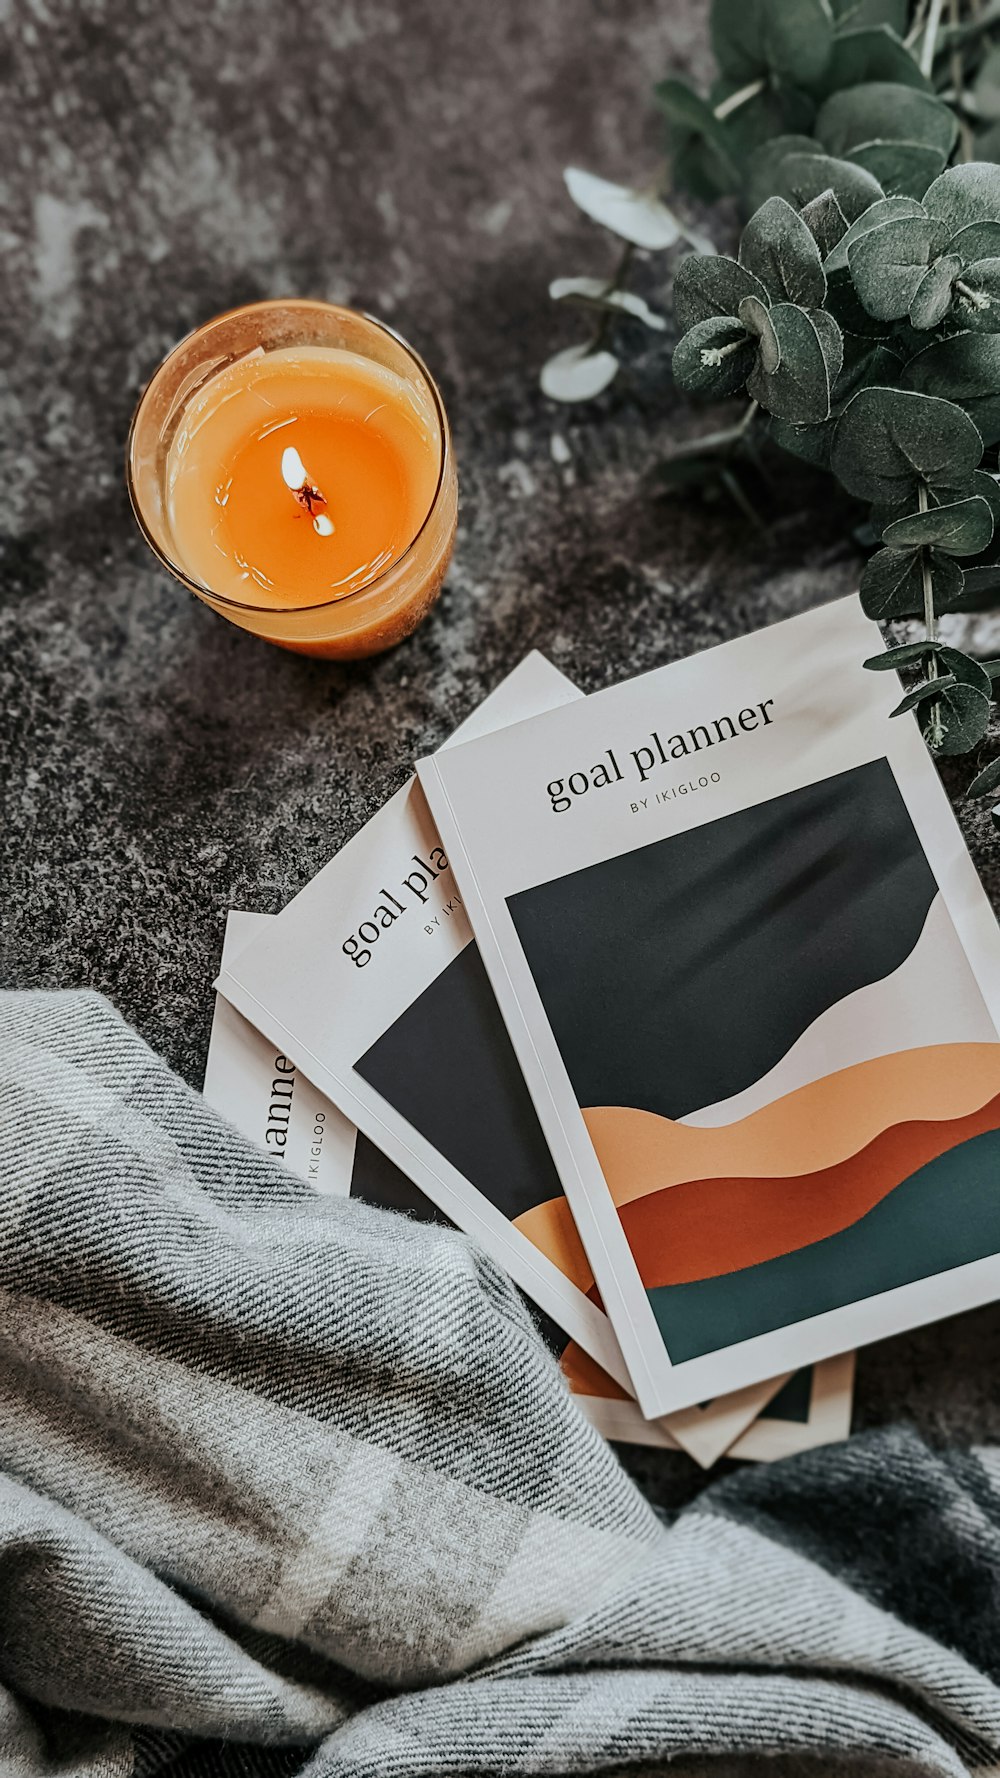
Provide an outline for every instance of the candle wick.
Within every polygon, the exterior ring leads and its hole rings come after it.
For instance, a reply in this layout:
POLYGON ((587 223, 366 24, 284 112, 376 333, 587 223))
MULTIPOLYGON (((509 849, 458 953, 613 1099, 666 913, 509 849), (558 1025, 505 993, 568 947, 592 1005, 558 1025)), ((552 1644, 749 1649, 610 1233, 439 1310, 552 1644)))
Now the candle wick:
POLYGON ((328 516, 321 512, 317 515, 316 509, 327 506, 326 496, 310 480, 300 455, 295 446, 289 446, 282 452, 281 465, 282 479, 294 497, 313 521, 313 527, 319 535, 326 536, 332 535, 335 528, 328 516))

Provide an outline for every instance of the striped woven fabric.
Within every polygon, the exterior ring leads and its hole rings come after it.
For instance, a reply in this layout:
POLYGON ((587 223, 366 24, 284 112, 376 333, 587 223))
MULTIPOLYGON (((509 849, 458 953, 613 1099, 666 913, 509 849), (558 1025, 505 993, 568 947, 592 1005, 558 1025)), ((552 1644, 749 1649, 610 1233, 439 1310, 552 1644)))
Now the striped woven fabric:
POLYGON ((729 1477, 669 1526, 659 1520, 575 1408, 508 1280, 460 1235, 310 1192, 238 1136, 162 1064, 96 995, 0 995, 0 1291, 0 1775, 15 1778, 127 1778, 131 1774, 416 1778, 427 1775, 757 1771, 765 1754, 786 1771, 966 1773, 1000 1764, 1000 1464, 992 1453, 936 1453, 898 1432, 729 1477))

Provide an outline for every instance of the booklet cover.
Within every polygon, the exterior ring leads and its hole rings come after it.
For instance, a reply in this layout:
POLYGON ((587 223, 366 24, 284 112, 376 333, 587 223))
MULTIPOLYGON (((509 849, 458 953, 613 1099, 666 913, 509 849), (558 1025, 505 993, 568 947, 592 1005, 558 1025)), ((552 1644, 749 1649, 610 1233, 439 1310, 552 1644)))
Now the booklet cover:
MULTIPOLYGON (((287 1058, 220 995, 216 999, 204 1085, 205 1098, 236 1127, 320 1192, 348 1196, 426 1220, 448 1223, 442 1212, 341 1114, 287 1058)), ((802 1371, 788 1380, 726 1454, 765 1462, 794 1451, 845 1438, 849 1431, 852 1395, 853 1355, 802 1371)), ((665 1421, 646 1421, 635 1402, 595 1365, 585 1379, 578 1364, 576 1380, 567 1376, 581 1407, 605 1437, 662 1448, 681 1449, 665 1421)), ((241 948, 272 924, 272 916, 236 911, 228 914, 222 966, 232 963, 241 948)), ((712 1416, 698 1445, 699 1460, 708 1463, 724 1450, 728 1428, 724 1409, 712 1416)), ((566 1348, 566 1337, 547 1316, 538 1315, 539 1332, 557 1355, 566 1348)), ((737 1429, 745 1424, 745 1416, 738 1408, 733 1419, 737 1429)))
MULTIPOLYGON (((217 985, 224 996, 318 1087, 445 1215, 495 1256, 524 1291, 577 1343, 578 1355, 567 1354, 565 1368, 592 1361, 628 1390, 631 1383, 617 1340, 603 1308, 586 1294, 590 1269, 469 925, 462 900, 421 789, 411 779, 264 931, 224 966, 217 985)), ((581 699, 571 682, 534 652, 474 714, 455 739, 581 699)), ((743 1389, 721 1406, 692 1407, 673 1429, 691 1452, 709 1461, 744 1428, 781 1384, 782 1376, 743 1389)))
POLYGON ((889 715, 900 694, 896 675, 863 670, 882 639, 850 597, 423 762, 419 769, 595 1276, 578 1282, 602 1299, 616 1327, 643 1411, 657 1415, 1000 1296, 1000 1041, 1000 933, 915 722, 889 715))

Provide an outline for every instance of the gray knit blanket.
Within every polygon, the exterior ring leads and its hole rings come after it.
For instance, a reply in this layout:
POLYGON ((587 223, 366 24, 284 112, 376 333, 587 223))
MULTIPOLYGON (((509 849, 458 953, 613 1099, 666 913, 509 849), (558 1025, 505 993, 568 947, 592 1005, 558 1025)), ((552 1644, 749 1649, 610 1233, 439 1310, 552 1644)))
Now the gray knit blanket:
POLYGON ((95 995, 0 995, 0 1290, 0 1774, 20 1778, 121 1778, 136 1775, 344 1778, 640 1772, 967 1773, 1000 1762, 1000 1456, 933 1451, 902 1430, 728 1477, 669 1525, 658 1519, 573 1403, 509 1281, 463 1237, 348 1201, 317 1197, 226 1127, 95 995))

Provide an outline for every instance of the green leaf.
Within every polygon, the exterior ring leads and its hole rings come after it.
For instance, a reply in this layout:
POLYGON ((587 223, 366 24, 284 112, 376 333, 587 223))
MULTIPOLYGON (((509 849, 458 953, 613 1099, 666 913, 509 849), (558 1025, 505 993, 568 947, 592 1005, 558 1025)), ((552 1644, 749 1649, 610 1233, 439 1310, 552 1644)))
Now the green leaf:
POLYGON ((868 385, 891 385, 899 373, 900 359, 894 343, 885 343, 841 332, 844 354, 842 368, 832 393, 832 400, 838 408, 843 408, 859 388, 868 385))
POLYGON ((992 47, 987 49, 972 86, 977 118, 985 122, 995 122, 1000 120, 1000 49, 992 47))
POLYGON ((829 422, 821 422, 810 425, 797 425, 772 417, 769 428, 769 436, 779 448, 814 467, 829 471, 833 429, 829 422))
POLYGON ((811 307, 822 306, 826 293, 826 280, 818 247, 807 225, 784 199, 773 196, 751 217, 742 234, 738 261, 762 282, 773 301, 811 307))
POLYGON ((675 314, 679 329, 684 332, 696 324, 721 315, 735 315, 743 298, 752 294, 767 304, 767 293, 758 278, 734 260, 724 256, 705 256, 691 253, 679 262, 676 270, 673 293, 675 314))
POLYGON ((956 166, 941 174, 923 194, 923 204, 928 213, 942 220, 951 238, 968 224, 1000 220, 1000 168, 982 161, 973 161, 956 166))
POLYGON ((833 10, 838 29, 849 27, 859 28, 886 25, 901 39, 908 29, 910 13, 909 0, 833 0, 833 10))
POLYGON ((954 319, 973 332, 1000 333, 1000 258, 985 258, 968 265, 963 272, 954 294, 952 312, 954 319))
POLYGON ((953 286, 962 269, 961 259, 952 255, 942 255, 933 262, 924 273, 909 305, 909 320, 914 329, 927 330, 940 325, 952 302, 953 286))
POLYGON ((936 233, 936 225, 927 217, 911 216, 892 219, 860 235, 848 246, 848 265, 855 290, 868 313, 881 320, 896 320, 907 314, 927 267, 936 233))
POLYGON ((937 698, 944 692, 950 690, 956 683, 954 676, 949 673, 923 681, 906 693, 899 703, 889 714, 894 717, 907 713, 929 698, 937 698))
POLYGON ((716 83, 711 90, 710 101, 714 111, 723 110, 724 126, 733 156, 740 166, 767 142, 790 133, 810 131, 815 115, 815 102, 807 93, 786 84, 769 85, 745 98, 746 84, 726 78, 716 83), (729 114, 724 111, 725 100, 735 96, 736 91, 741 93, 741 103, 729 114))
MULTIPOLYGON (((761 311, 765 318, 767 331, 762 337, 758 360, 747 380, 747 392, 771 415, 798 424, 824 421, 830 413, 830 378, 823 346, 814 318, 803 309, 791 304, 776 304, 768 311, 761 311)), ((741 308, 741 315, 752 301, 751 297, 741 308)))
POLYGON ((820 79, 828 61, 833 39, 833 16, 825 0, 712 0, 710 19, 711 42, 718 64, 726 75, 745 83, 762 74, 773 74, 793 84, 810 85, 820 79))
POLYGON ((859 146, 852 151, 850 158, 877 179, 886 193, 893 195, 908 195, 919 199, 945 163, 947 156, 937 149, 921 142, 876 140, 859 146))
POLYGON ((734 158, 724 126, 715 116, 710 105, 682 81, 675 79, 667 79, 657 84, 654 90, 660 107, 670 124, 684 136, 702 141, 709 147, 734 189, 742 184, 741 171, 734 158))
POLYGON ((937 755, 952 756, 967 752, 979 744, 987 732, 990 715, 990 699, 979 690, 969 684, 956 684, 923 710, 922 733, 927 744, 937 755))
POLYGON ((904 388, 929 395, 942 396, 961 406, 974 422, 987 446, 1000 442, 1000 335, 964 333, 935 342, 910 360, 901 371, 899 379, 904 388))
POLYGON ((828 385, 831 392, 840 375, 844 357, 844 343, 841 331, 834 318, 823 309, 813 309, 808 311, 809 317, 818 335, 827 370, 828 385))
POLYGON ((982 455, 982 439, 968 416, 956 404, 931 396, 882 387, 862 388, 849 403, 838 421, 831 458, 832 469, 849 492, 871 501, 898 501, 915 492, 922 480, 932 487, 952 485, 971 475, 982 455))
POLYGON ((950 672, 958 684, 970 685, 989 699, 992 694, 992 680, 980 662, 964 652, 949 646, 940 646, 937 652, 938 663, 945 671, 950 672))
POLYGON ((684 334, 674 350, 672 362, 674 376, 678 386, 690 395, 704 398, 723 399, 743 389, 755 361, 755 345, 735 316, 717 317, 698 323, 684 334))
POLYGON ((780 134, 761 144, 749 157, 744 188, 747 205, 751 213, 760 207, 772 194, 784 195, 797 208, 802 200, 794 199, 782 187, 778 178, 779 168, 789 154, 803 152, 810 155, 815 152, 816 144, 811 136, 796 134, 780 134))
POLYGON ((921 664, 929 655, 936 655, 938 644, 926 638, 913 643, 890 648, 865 660, 862 664, 864 668, 874 671, 902 670, 906 667, 921 664))
POLYGON ((814 238, 821 256, 825 260, 847 232, 848 223, 832 189, 828 189, 804 205, 800 214, 814 238))
POLYGON ((946 243, 946 250, 958 256, 966 266, 980 259, 1000 257, 1000 220, 987 220, 968 224, 956 232, 946 243))
POLYGON ((874 82, 889 82, 930 91, 930 84, 921 73, 916 61, 895 31, 885 24, 861 26, 838 33, 819 90, 822 97, 843 89, 874 82))
POLYGON ((849 160, 836 158, 817 152, 813 143, 813 151, 808 153, 800 150, 788 153, 781 159, 774 179, 773 192, 798 208, 827 189, 832 189, 848 221, 852 222, 884 194, 877 180, 869 173, 849 160))
POLYGON ((950 109, 930 94, 889 82, 870 82, 837 92, 824 102, 816 118, 814 133, 829 154, 846 158, 854 155, 859 148, 872 143, 915 143, 937 152, 944 160, 951 152, 957 136, 957 124, 950 109))
MULTIPOLYGON (((923 577, 919 550, 900 551, 883 548, 870 558, 862 573, 860 587, 862 609, 870 619, 885 621, 923 614, 923 577)), ((936 609, 943 609, 962 593, 963 573, 957 562, 947 556, 938 556, 931 550, 930 560, 936 609)))
POLYGON ((993 536, 993 516, 987 501, 977 494, 950 504, 935 506, 892 522, 883 533, 883 541, 888 547, 903 550, 916 547, 932 545, 950 555, 961 556, 975 555, 987 546, 993 536))
POLYGON ((828 276, 832 273, 847 268, 849 249, 854 243, 886 222, 897 220, 902 217, 920 217, 924 215, 923 207, 917 200, 904 196, 884 198, 875 201, 856 219, 852 222, 847 232, 823 263, 828 276))
POLYGON ((969 786, 966 793, 967 798, 974 799, 985 796, 995 789, 1000 782, 1000 757, 997 757, 981 770, 969 786))

